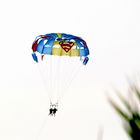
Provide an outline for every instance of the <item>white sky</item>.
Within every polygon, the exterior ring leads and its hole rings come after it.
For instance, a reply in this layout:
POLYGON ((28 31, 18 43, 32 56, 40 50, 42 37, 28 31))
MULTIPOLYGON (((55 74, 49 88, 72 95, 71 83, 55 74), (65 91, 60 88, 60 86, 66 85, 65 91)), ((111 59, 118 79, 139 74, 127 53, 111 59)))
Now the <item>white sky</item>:
POLYGON ((104 128, 104 133, 103 140, 128 140, 127 136, 124 132, 121 126, 121 122, 119 118, 109 105, 106 99, 106 92, 112 91, 112 85, 122 90, 126 90, 126 77, 138 74, 140 69, 140 54, 140 1, 138 0, 80 0, 58 0, 39 0, 25 0, 21 1, 17 0, 6 0, 0 2, 0 49, 1 47, 0 56, 0 128, 0 140, 44 140, 48 139, 53 140, 59 139, 64 140, 78 140, 76 139, 85 140, 96 140, 98 131, 102 125, 104 128), (49 106, 46 93, 44 92, 38 72, 35 68, 34 63, 31 57, 31 46, 33 41, 37 35, 49 33, 51 32, 61 32, 68 33, 83 37, 87 42, 90 51, 89 62, 87 66, 79 75, 72 85, 70 89, 63 99, 60 105, 56 118, 47 117, 49 106), (47 118, 45 123, 43 119, 47 118), (43 129, 40 131, 41 126, 43 129), (44 123, 44 129, 42 126, 44 123), (41 132, 38 138, 39 132, 41 132))

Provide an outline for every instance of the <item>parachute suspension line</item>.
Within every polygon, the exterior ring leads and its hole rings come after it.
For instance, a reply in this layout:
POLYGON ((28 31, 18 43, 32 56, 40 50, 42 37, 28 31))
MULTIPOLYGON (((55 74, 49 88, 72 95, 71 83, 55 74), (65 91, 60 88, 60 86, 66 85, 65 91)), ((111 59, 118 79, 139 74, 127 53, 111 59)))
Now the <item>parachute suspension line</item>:
POLYGON ((66 91, 67 93, 72 83, 78 74, 79 72, 80 67, 82 67, 78 57, 70 57, 66 56, 60 57, 62 56, 55 56, 49 55, 44 57, 43 62, 41 59, 40 63, 38 63, 40 67, 39 67, 41 78, 42 76, 44 86, 46 90, 44 91, 47 92, 50 103, 56 104, 56 103, 60 102, 60 100, 64 95, 66 91))
POLYGON ((57 56, 52 56, 53 59, 52 64, 52 100, 53 104, 55 103, 56 91, 57 86, 56 88, 57 80, 57 56))
POLYGON ((62 73, 64 73, 63 69, 64 71, 63 65, 64 67, 63 62, 63 58, 59 57, 59 66, 58 70, 59 68, 58 73, 58 88, 57 101, 58 103, 58 97, 60 96, 61 92, 61 90, 63 86, 62 87, 63 84, 62 75, 63 77, 62 73))
POLYGON ((63 88, 63 81, 62 78, 63 80, 62 75, 63 77, 62 73, 65 73, 63 71, 64 69, 63 68, 64 64, 63 66, 63 60, 62 62, 63 58, 59 57, 59 66, 58 70, 59 68, 58 73, 58 88, 57 101, 58 104, 59 100, 58 102, 58 97, 59 97, 61 93, 61 89, 63 88))
POLYGON ((64 78, 62 82, 63 88, 62 88, 60 93, 58 97, 58 100, 63 97, 65 92, 68 92, 68 89, 78 73, 79 73, 79 68, 81 67, 81 63, 78 62, 79 65, 80 63, 79 67, 78 67, 76 62, 78 60, 79 62, 78 58, 77 60, 74 58, 73 57, 74 60, 71 59, 73 58, 70 58, 68 62, 66 59, 67 63, 66 64, 68 65, 64 66, 67 68, 68 67, 69 71, 65 72, 65 75, 61 75, 65 77, 64 78), (70 66, 69 68, 68 66, 69 64, 70 66))
POLYGON ((63 71, 61 74, 62 80, 61 79, 62 85, 62 86, 60 94, 58 98, 58 99, 63 96, 62 93, 65 88, 65 90, 66 93, 67 91, 68 90, 64 87, 66 87, 66 86, 69 82, 70 78, 73 68, 76 68, 74 67, 73 67, 72 62, 73 64, 72 58, 68 57, 66 57, 62 60, 64 60, 63 63, 62 67, 63 66, 64 66, 63 71))
POLYGON ((61 70, 59 74, 60 76, 60 86, 59 90, 60 88, 59 93, 57 97, 58 102, 59 100, 59 99, 62 93, 63 88, 64 88, 67 81, 66 81, 68 73, 69 66, 68 68, 68 66, 69 62, 67 61, 68 57, 63 56, 65 57, 61 58, 61 62, 60 60, 61 64, 60 68, 61 70))
POLYGON ((60 97, 59 98, 60 101, 62 97, 63 98, 66 90, 67 93, 69 89, 70 88, 72 83, 74 80, 74 78, 75 80, 81 68, 81 66, 80 66, 78 67, 75 69, 74 69, 73 73, 72 73, 70 78, 69 81, 70 82, 67 82, 65 87, 62 91, 62 93, 60 97))
POLYGON ((51 64, 51 60, 50 62, 51 56, 47 56, 46 58, 46 62, 47 61, 45 65, 46 65, 46 69, 45 72, 47 72, 48 76, 47 74, 46 79, 48 80, 48 84, 47 82, 45 86, 48 87, 49 91, 48 89, 48 95, 50 103, 51 103, 51 83, 50 78, 51 80, 51 72, 52 74, 51 70, 51 66, 50 68, 51 64))
POLYGON ((58 103, 58 96, 60 93, 60 81, 61 83, 60 78, 60 71, 61 65, 59 64, 61 64, 60 60, 61 62, 61 57, 58 57, 57 61, 58 59, 58 65, 57 78, 57 102, 55 103, 58 103))
POLYGON ((49 99, 49 101, 51 101, 50 94, 49 96, 50 92, 49 86, 47 89, 46 83, 47 85, 49 82, 47 77, 49 74, 49 73, 48 69, 46 69, 47 68, 45 64, 44 68, 45 66, 45 72, 41 69, 43 67, 43 63, 38 63, 39 67, 37 68, 39 68, 39 72, 43 83, 45 90, 45 94, 47 91, 49 99), (46 74, 46 75, 45 76, 45 74, 46 74))
POLYGON ((51 104, 53 101, 52 102, 53 98, 53 59, 51 55, 50 59, 51 57, 50 62, 50 92, 51 104))
POLYGON ((82 66, 81 65, 83 64, 79 63, 77 67, 77 65, 75 65, 75 68, 70 78, 70 80, 68 84, 67 83, 67 88, 71 86, 71 85, 74 80, 75 78, 76 80, 76 77, 80 72, 82 66))
POLYGON ((57 78, 56 82, 56 103, 58 103, 58 102, 57 99, 58 100, 57 96, 59 95, 59 90, 60 86, 59 88, 60 84, 59 81, 60 83, 60 57, 58 57, 57 60, 57 70, 56 75, 57 73, 56 78, 57 78))
POLYGON ((69 70, 71 67, 68 67, 69 63, 70 62, 66 60, 68 59, 69 61, 69 58, 67 57, 63 57, 65 58, 61 59, 61 65, 63 65, 59 68, 61 68, 60 75, 59 73, 60 77, 61 81, 60 79, 61 84, 59 85, 61 85, 59 95, 58 93, 57 100, 58 98, 58 101, 61 96, 63 89, 65 86, 68 80, 68 76, 69 70))
MULTIPOLYGON (((68 67, 69 69, 68 69, 66 74, 65 77, 65 82, 64 80, 65 85, 64 88, 65 88, 67 84, 68 84, 74 70, 75 68, 76 70, 76 66, 77 64, 72 60, 73 58, 68 58, 68 62, 66 68, 68 67), (69 66, 70 66, 71 67, 69 67, 69 66)), ((74 60, 75 60, 76 59, 74 59, 74 60)), ((66 61, 67 61, 67 60, 66 59, 66 61)))
POLYGON ((52 103, 55 104, 57 101, 58 88, 58 84, 59 70, 59 58, 58 60, 59 56, 52 56, 51 59, 52 59, 51 62, 51 75, 50 73, 51 77, 50 79, 51 81, 51 96, 52 94, 51 99, 52 103))
POLYGON ((53 68, 52 63, 53 63, 52 60, 52 56, 50 56, 50 103, 52 103, 52 99, 53 95, 51 94, 53 94, 52 87, 53 84, 52 81, 53 83, 52 78, 53 77, 52 74, 53 74, 52 71, 53 68))

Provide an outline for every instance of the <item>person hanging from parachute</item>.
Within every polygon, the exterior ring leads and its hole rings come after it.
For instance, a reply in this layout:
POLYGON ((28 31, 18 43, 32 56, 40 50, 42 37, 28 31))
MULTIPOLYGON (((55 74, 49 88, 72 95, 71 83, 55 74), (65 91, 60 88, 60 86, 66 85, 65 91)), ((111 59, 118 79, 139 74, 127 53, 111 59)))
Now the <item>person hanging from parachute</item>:
POLYGON ((58 109, 58 103, 54 104, 50 103, 49 115, 54 116, 55 116, 55 115, 58 110, 57 107, 58 109))
MULTIPOLYGON (((62 33, 48 33, 50 34, 41 35, 37 36, 32 45, 32 52, 33 50, 32 56, 34 61, 38 63, 42 62, 41 61, 48 65, 47 67, 49 67, 49 65, 51 65, 50 67, 52 67, 52 59, 49 64, 48 62, 44 60, 44 57, 53 56, 58 56, 60 60, 61 59, 66 58, 62 56, 69 56, 69 58, 79 57, 82 62, 83 66, 87 64, 89 60, 88 56, 89 54, 89 50, 85 41, 80 37, 68 34, 62 33)), ((52 104, 52 100, 50 98, 50 104, 49 115, 54 116, 58 110, 58 103, 54 104, 52 104)), ((55 76, 60 77, 66 77, 68 76, 60 75, 58 68, 55 68, 57 73, 55 76)), ((51 78, 50 80, 46 85, 46 87, 49 83, 52 84, 51 78)), ((51 69, 49 74, 47 75, 51 75, 52 71, 52 68, 50 68, 51 69)), ((65 82, 62 80, 64 84, 69 80, 69 79, 64 81, 67 81, 65 82)), ((53 95, 52 91, 51 89, 49 93, 53 95)), ((49 71, 46 69, 45 68, 45 72, 49 71)), ((59 79, 58 83, 58 85, 60 81, 59 79)), ((46 60, 49 60, 47 57, 46 60)), ((60 63, 59 59, 58 62, 59 63, 60 63)), ((52 89, 53 86, 51 86, 51 88, 52 89)), ((72 77, 72 75, 69 76, 72 77)), ((61 87, 64 88, 64 86, 61 87)), ((64 74, 63 72, 62 74, 64 74)), ((49 79, 48 77, 47 79, 49 79)), ((72 62, 72 59, 71 60, 72 62)), ((64 91, 65 93, 65 90, 64 91)))

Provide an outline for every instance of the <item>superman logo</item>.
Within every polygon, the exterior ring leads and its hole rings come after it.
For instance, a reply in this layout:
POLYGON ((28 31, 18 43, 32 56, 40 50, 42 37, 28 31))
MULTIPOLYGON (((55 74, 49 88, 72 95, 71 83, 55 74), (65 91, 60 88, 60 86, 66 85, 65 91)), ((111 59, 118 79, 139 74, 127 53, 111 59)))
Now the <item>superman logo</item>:
POLYGON ((64 48, 65 52, 69 52, 70 49, 74 46, 74 42, 69 42, 71 41, 65 42, 63 41, 59 42, 59 43, 63 50, 64 48))

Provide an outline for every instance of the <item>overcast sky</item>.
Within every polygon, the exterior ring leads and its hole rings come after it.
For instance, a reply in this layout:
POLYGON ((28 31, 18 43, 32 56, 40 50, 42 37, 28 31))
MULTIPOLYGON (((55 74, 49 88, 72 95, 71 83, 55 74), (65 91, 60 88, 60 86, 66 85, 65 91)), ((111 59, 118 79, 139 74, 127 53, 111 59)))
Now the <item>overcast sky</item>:
MULTIPOLYGON (((104 130, 103 140, 128 140, 128 138, 121 126, 121 120, 107 102, 106 97, 110 91, 112 91, 112 87, 116 87, 121 90, 125 91, 127 88, 127 76, 136 77, 140 70, 140 15, 140 0, 85 0, 38 0, 5 0, 0 2, 0 58, 0 140, 47 140, 45 139, 53 140, 78 140, 76 139, 83 140, 96 140, 100 129, 103 128, 104 130), (42 85, 41 79, 31 56, 31 46, 36 36, 52 32, 68 33, 80 36, 85 39, 90 50, 89 62, 85 68, 81 71, 60 103, 59 110, 55 118, 48 117, 49 102, 48 97, 42 85)), ((112 97, 117 100, 113 92, 112 97)), ((125 97, 127 95, 123 92, 125 97)))

